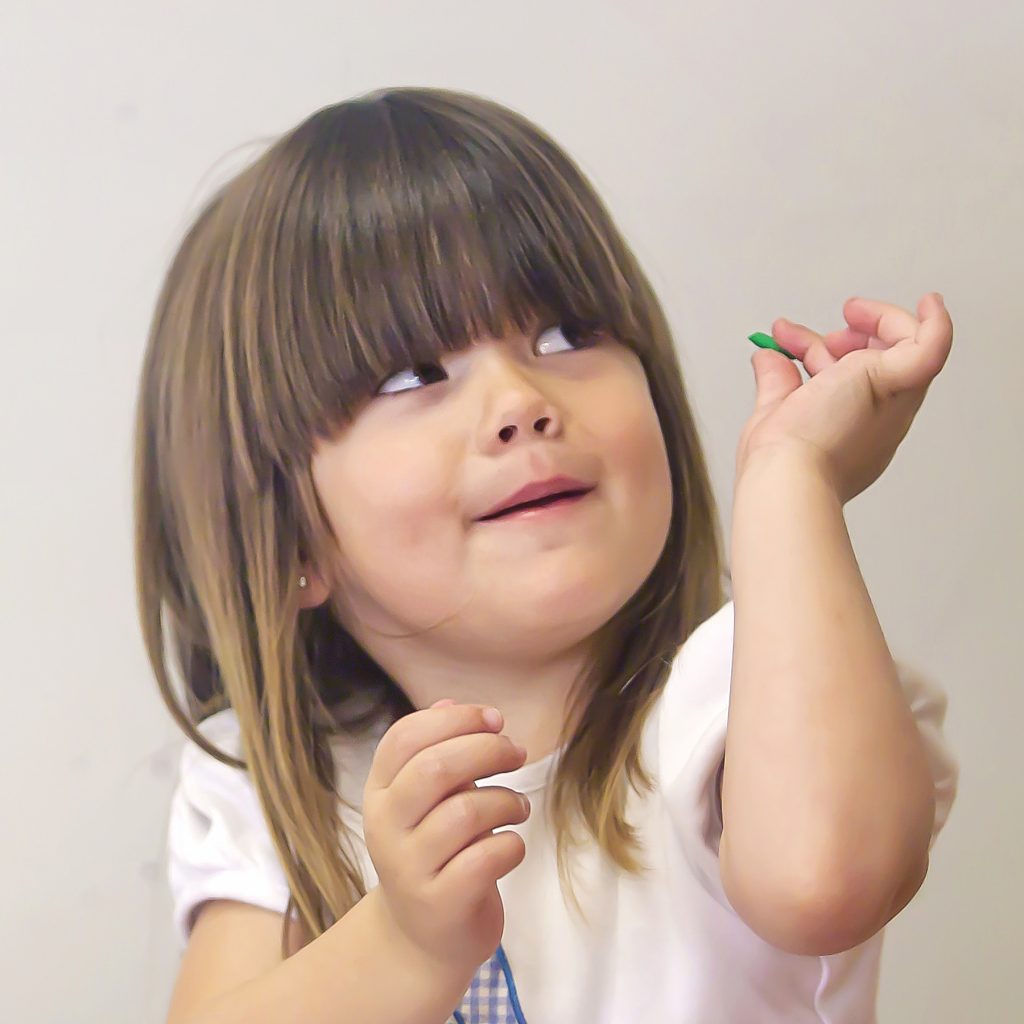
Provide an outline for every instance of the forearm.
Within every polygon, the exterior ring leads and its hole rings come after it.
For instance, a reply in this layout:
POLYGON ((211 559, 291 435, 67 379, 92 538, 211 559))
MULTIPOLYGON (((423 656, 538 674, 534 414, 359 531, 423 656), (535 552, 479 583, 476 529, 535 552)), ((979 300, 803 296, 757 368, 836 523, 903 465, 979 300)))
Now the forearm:
POLYGON ((220 997, 187 1018, 187 1024, 365 1024, 444 1024, 458 1005, 471 980, 474 971, 435 961, 405 945, 387 926, 378 902, 379 890, 373 890, 325 933, 264 975, 220 997))
POLYGON ((735 622, 730 708, 722 793, 724 827, 721 848, 722 879, 730 899, 757 930, 790 945, 804 945, 800 929, 835 931, 806 938, 810 944, 847 948, 884 924, 908 877, 919 878, 934 818, 934 795, 924 747, 898 681, 897 672, 855 558, 839 499, 812 463, 790 451, 778 451, 748 465, 737 481, 732 529, 731 561, 735 622))

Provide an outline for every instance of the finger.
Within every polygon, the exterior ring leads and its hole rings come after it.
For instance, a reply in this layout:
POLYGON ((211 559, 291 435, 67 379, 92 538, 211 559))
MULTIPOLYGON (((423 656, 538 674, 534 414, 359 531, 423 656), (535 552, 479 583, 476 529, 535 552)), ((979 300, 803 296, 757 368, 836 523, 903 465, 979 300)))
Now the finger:
POLYGON ((402 717, 385 732, 376 749, 366 783, 367 787, 381 789, 388 787, 406 763, 421 751, 451 737, 477 732, 495 733, 504 725, 500 712, 485 705, 465 704, 452 704, 413 712, 402 717))
POLYGON ((467 894, 480 892, 481 888, 502 878, 522 862, 526 852, 525 842, 519 834, 510 830, 503 830, 486 836, 462 850, 443 868, 436 878, 434 883, 439 903, 446 906, 455 906, 466 901, 467 894))
POLYGON ((923 320, 909 343, 892 347, 884 353, 881 365, 882 380, 891 395, 902 391, 926 389, 945 364, 951 350, 953 327, 951 319, 940 296, 936 293, 931 293, 918 304, 923 320))
POLYGON ((848 327, 827 333, 823 338, 823 342, 830 353, 837 361, 847 355, 857 350, 882 348, 888 347, 877 338, 848 327))
POLYGON ((530 804, 526 797, 509 788, 497 786, 483 786, 458 793, 444 800, 433 809, 413 832, 415 859, 422 869, 436 875, 454 856, 467 846, 498 828, 524 822, 530 814, 530 804))
POLYGON ((755 379, 755 410, 760 413, 768 411, 801 386, 803 381, 798 365, 777 352, 760 349, 752 354, 751 361, 755 379))
POLYGON ((400 771, 388 789, 389 818, 392 826, 409 830, 415 828, 441 802, 464 788, 473 787, 476 780, 515 770, 524 764, 526 753, 505 735, 474 733, 442 741, 415 755, 400 771))
POLYGON ((783 347, 801 361, 808 373, 812 376, 837 361, 828 349, 822 336, 804 325, 792 322, 784 318, 777 318, 772 325, 772 336, 783 347))
POLYGON ((919 320, 911 312, 894 304, 857 297, 847 299, 843 309, 844 317, 851 328, 879 339, 886 348, 896 344, 900 341, 913 338, 919 325, 919 320))

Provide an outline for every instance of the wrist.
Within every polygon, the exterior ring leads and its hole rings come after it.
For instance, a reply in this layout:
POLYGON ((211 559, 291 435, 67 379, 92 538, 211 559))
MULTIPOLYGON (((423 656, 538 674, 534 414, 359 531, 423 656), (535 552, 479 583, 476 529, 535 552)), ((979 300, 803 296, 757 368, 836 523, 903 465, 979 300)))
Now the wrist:
POLYGON ((733 498, 738 498, 741 489, 746 490, 748 486, 757 486, 760 481, 769 481, 768 486, 778 486, 780 477, 797 478, 812 485, 817 484, 840 501, 839 491, 826 455, 817 447, 805 442, 796 440, 762 446, 747 454, 737 468, 733 498))
POLYGON ((467 989, 479 964, 458 964, 449 956, 441 957, 419 945, 403 930, 389 907, 386 895, 379 884, 364 897, 371 908, 382 943, 393 955, 401 956, 413 975, 429 980, 438 987, 450 988, 454 995, 455 1005, 467 989))

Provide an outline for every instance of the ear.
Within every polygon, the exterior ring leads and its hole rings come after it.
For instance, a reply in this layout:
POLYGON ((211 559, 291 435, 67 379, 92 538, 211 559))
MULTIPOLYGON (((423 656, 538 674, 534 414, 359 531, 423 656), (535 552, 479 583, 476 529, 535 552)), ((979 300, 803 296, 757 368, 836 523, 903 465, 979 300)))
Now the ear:
POLYGON ((307 609, 319 606, 328 598, 330 591, 320 575, 308 565, 304 565, 300 571, 300 575, 305 576, 308 584, 304 587, 299 587, 297 578, 295 585, 298 589, 300 604, 300 608, 307 609))

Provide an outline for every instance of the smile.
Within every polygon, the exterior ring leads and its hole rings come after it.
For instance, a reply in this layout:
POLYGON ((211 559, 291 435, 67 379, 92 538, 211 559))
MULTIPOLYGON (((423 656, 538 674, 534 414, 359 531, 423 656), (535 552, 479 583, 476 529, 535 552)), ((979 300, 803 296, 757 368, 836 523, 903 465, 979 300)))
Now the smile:
POLYGON ((557 494, 518 505, 506 511, 479 520, 479 522, 496 523, 544 521, 564 518, 574 512, 587 501, 592 491, 576 491, 557 494))

